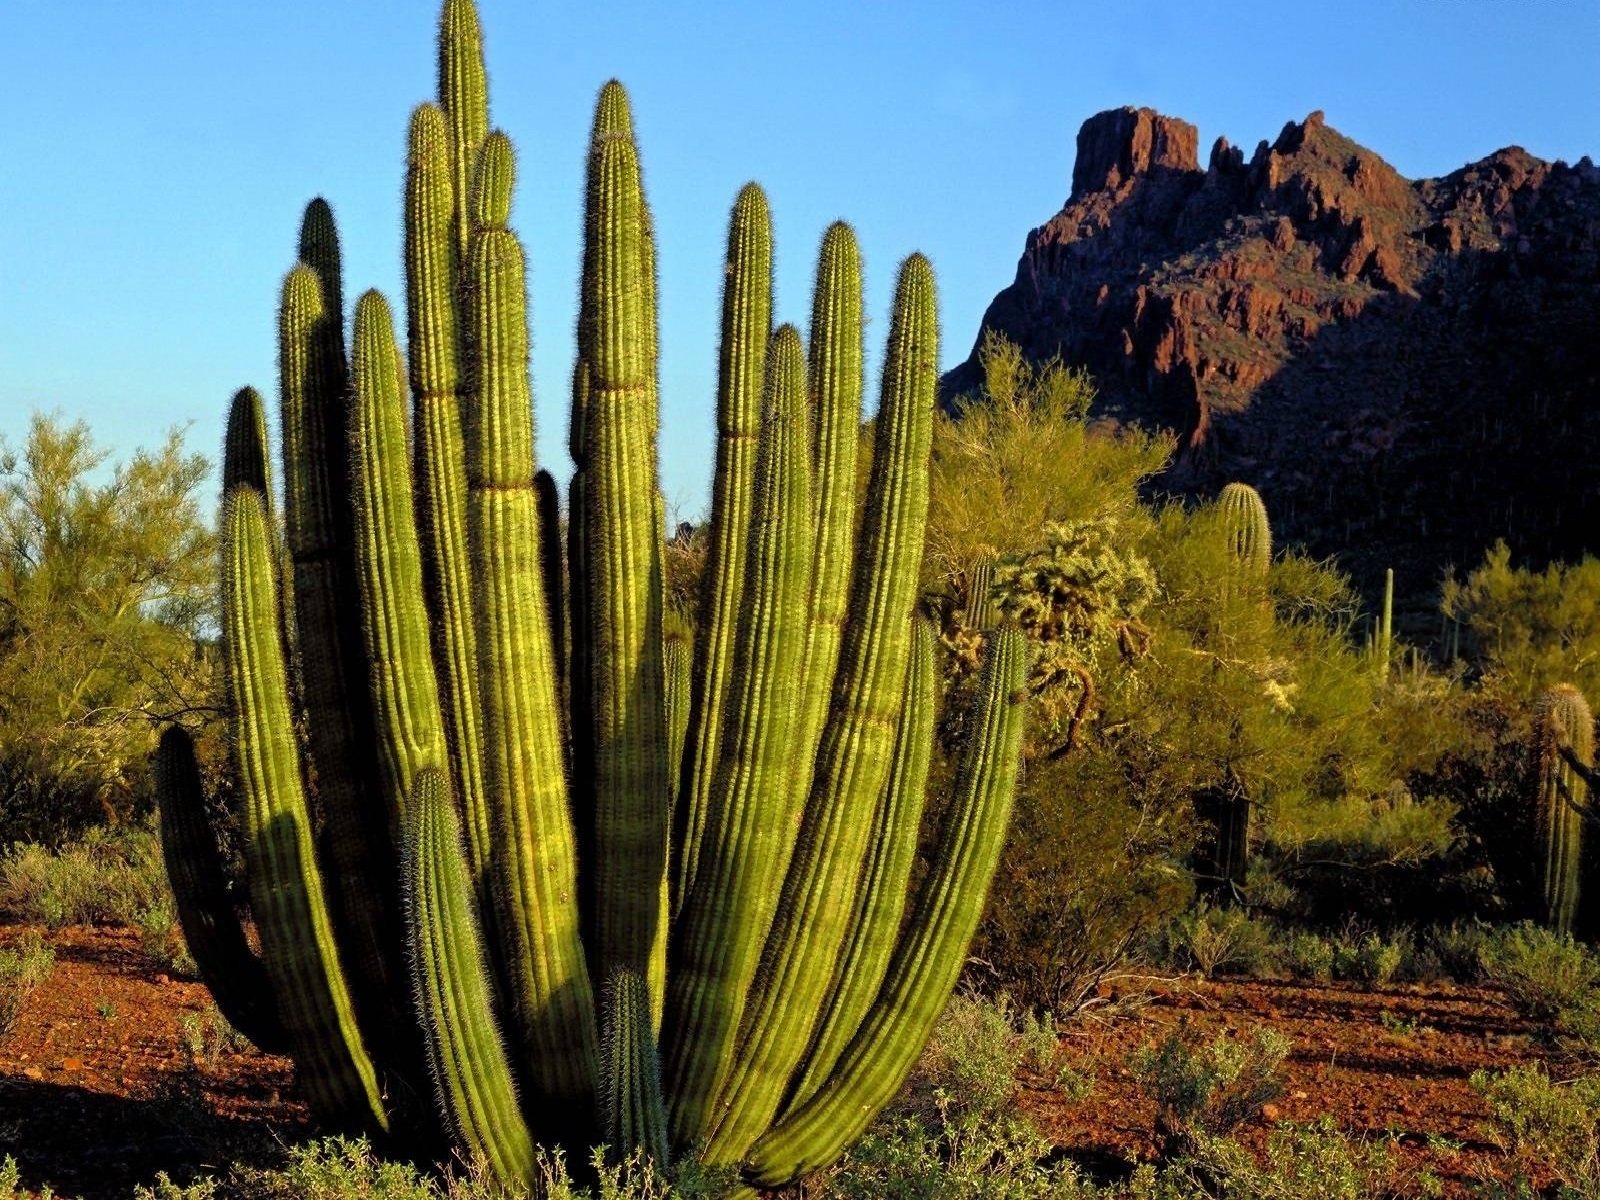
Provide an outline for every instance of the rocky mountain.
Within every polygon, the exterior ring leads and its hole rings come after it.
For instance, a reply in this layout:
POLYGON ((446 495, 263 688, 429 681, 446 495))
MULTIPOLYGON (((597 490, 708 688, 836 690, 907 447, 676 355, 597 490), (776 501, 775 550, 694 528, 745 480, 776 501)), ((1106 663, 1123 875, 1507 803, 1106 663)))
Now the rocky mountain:
MULTIPOLYGON (((1493 539, 1505 536, 1520 562, 1600 549, 1600 172, 1586 156, 1573 167, 1509 147, 1441 178, 1411 181, 1312 114, 1248 157, 1219 137, 1201 169, 1196 127, 1147 109, 1122 108, 1090 117, 1078 134, 1071 194, 1060 212, 1028 235, 1014 282, 995 297, 983 320, 1041 360, 1055 354, 1093 371, 1101 418, 1172 428, 1180 448, 1159 488, 1206 495, 1233 478, 1260 489, 1280 537, 1339 558, 1368 593, 1390 564, 1420 610, 1448 565, 1474 566, 1493 539)), ((973 388, 981 330, 971 358, 944 379, 946 398, 973 388)))

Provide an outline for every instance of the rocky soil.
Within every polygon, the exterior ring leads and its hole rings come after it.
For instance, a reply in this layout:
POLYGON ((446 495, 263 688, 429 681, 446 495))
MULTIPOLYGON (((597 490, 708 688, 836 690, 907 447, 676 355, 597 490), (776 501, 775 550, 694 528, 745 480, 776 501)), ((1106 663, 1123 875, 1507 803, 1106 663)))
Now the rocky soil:
MULTIPOLYGON (((1244 1037, 1263 1024, 1279 1030, 1293 1042, 1284 1097, 1242 1133, 1246 1145, 1264 1147, 1270 1120, 1309 1121, 1328 1114, 1346 1131, 1393 1140, 1407 1173, 1432 1171, 1449 1196, 1467 1195, 1470 1182, 1506 1172, 1509 1160, 1484 1135, 1486 1109, 1467 1081, 1477 1067, 1503 1069, 1543 1057, 1543 1049, 1493 991, 1437 985, 1363 990, 1269 982, 1208 983, 1188 980, 1158 984, 1150 1002, 1123 1016, 1078 1020, 1065 1028, 1063 1062, 1096 1082, 1088 1098, 1069 1101, 1050 1079, 1023 1077, 1016 1101, 1069 1156, 1112 1178, 1155 1152, 1154 1111, 1129 1077, 1132 1052, 1184 1021, 1206 1038, 1223 1029, 1244 1037)), ((148 965, 131 930, 74 928, 53 933, 58 967, 0 1049, 0 1154, 17 1158, 25 1188, 119 1200, 163 1169, 179 1182, 239 1161, 265 1165, 279 1158, 281 1144, 309 1134, 306 1110, 294 1093, 291 1063, 220 1039, 204 986, 170 978, 148 965)), ((0 926, 0 946, 13 943, 23 929, 0 926)))

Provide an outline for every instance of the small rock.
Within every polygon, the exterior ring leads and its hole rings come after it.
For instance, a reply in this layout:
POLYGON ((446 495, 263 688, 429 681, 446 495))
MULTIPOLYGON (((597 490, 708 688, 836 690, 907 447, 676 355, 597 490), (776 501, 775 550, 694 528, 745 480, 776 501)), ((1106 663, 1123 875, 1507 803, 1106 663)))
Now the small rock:
POLYGON ((170 977, 165 973, 157 973, 154 978, 154 982, 158 985, 166 985, 170 983, 170 977))
POLYGON ((83 1070, 83 1063, 79 1058, 73 1057, 67 1057, 62 1060, 61 1069, 65 1072, 78 1072, 83 1070))
POLYGON ((1275 1123, 1281 1119, 1281 1109, 1275 1104, 1267 1103, 1262 1106, 1261 1113, 1264 1120, 1275 1123))
POLYGON ((23 1068, 22 1074, 26 1078, 33 1081, 40 1081, 43 1077, 43 1071, 34 1065, 23 1068))

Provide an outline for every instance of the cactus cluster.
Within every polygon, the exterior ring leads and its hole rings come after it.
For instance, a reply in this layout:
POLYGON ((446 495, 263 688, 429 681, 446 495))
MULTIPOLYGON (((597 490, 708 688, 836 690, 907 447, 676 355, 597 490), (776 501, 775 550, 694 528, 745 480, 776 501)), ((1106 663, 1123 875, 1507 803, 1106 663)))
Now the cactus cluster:
POLYGON ((1264 575, 1270 565, 1272 553, 1272 535, 1266 507, 1257 490, 1243 482, 1229 482, 1220 492, 1217 503, 1221 514, 1228 548, 1241 570, 1251 575, 1264 575))
POLYGON ((251 898, 263 955, 254 959, 238 931, 203 827, 191 745, 175 731, 162 742, 163 830, 184 921, 206 977, 243 1029, 290 1047, 305 1093, 322 1121, 419 1148, 437 1127, 510 1186, 529 1183, 536 1143, 613 1146, 737 1166, 748 1186, 776 1187, 834 1159, 901 1084, 955 983, 997 862, 1018 767, 1026 654, 1014 627, 990 637, 983 687, 937 853, 914 892, 908 887, 933 734, 934 636, 913 617, 926 511, 938 356, 933 272, 918 254, 899 268, 865 503, 858 507, 855 453, 863 398, 861 264, 853 232, 836 223, 823 238, 808 339, 772 322, 772 222, 754 184, 739 193, 728 235, 710 554, 693 647, 663 635, 663 507, 657 474, 656 230, 645 202, 628 96, 615 81, 601 89, 589 145, 581 301, 571 420, 572 479, 563 547, 553 478, 535 468, 523 251, 509 224, 514 177, 512 143, 489 125, 481 40, 472 0, 444 2, 437 99, 412 114, 405 193, 406 354, 386 299, 369 291, 356 302, 347 352, 337 238, 328 206, 312 202, 279 308, 284 500, 273 499, 260 396, 241 392, 229 423, 222 534, 223 640, 251 898))
POLYGON ((1541 874, 1545 923, 1562 934, 1571 933, 1579 910, 1584 857, 1585 813, 1588 803, 1588 775, 1594 763, 1594 721, 1584 695, 1571 684, 1559 684, 1541 698, 1537 711, 1538 767, 1535 816, 1537 837, 1543 860, 1541 874), (1577 759, 1576 766, 1566 755, 1577 759))

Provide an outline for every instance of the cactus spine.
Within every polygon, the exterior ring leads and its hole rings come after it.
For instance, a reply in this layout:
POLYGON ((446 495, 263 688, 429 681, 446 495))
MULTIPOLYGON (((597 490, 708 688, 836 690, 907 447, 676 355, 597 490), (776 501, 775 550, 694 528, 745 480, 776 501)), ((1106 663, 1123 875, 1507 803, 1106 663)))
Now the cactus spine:
MULTIPOLYGON (((590 141, 582 295, 569 443, 575 462, 563 569, 553 479, 535 463, 523 249, 509 225, 515 164, 508 139, 489 130, 480 33, 471 0, 444 0, 438 100, 412 112, 405 203, 407 363, 386 301, 371 291, 356 304, 351 361, 343 345, 337 235, 325 203, 310 207, 281 311, 286 573, 276 569, 259 407, 240 401, 224 521, 224 641, 266 974, 317 1116, 341 1127, 409 1135, 439 1123, 506 1186, 526 1187, 536 1140, 580 1153, 600 1135, 663 1159, 695 1150, 765 1187, 832 1158, 899 1084, 955 982, 999 853, 1018 765, 1025 656, 1016 630, 992 633, 977 721, 940 855, 914 895, 907 882, 933 734, 933 635, 913 617, 926 511, 938 334, 932 267, 913 254, 899 272, 866 504, 858 505, 855 455, 862 396, 861 257, 847 225, 828 229, 819 259, 809 349, 791 325, 772 330, 771 219, 759 188, 741 190, 729 228, 710 561, 693 642, 663 633, 663 504, 659 488, 655 228, 643 195, 628 95, 615 81, 601 89, 590 141), (428 1066, 438 1123, 408 1107, 428 1066), (328 820, 323 845, 312 847, 307 780, 328 820), (293 618, 301 679, 291 692, 283 632, 293 618), (394 984, 409 975, 415 1020, 397 1019, 394 984)), ((199 806, 173 759, 165 804, 183 869, 204 858, 187 822, 199 806)), ((237 992, 253 968, 225 947, 212 956, 237 992)), ((219 888, 194 884, 198 907, 225 909, 219 888)))
POLYGON ((1536 804, 1536 826, 1543 857, 1542 886, 1545 918, 1550 927, 1561 933, 1571 933, 1578 910, 1583 857, 1584 811, 1588 804, 1586 778, 1563 755, 1564 748, 1586 767, 1593 767, 1594 725, 1591 710, 1579 689, 1564 683, 1550 690, 1540 701, 1537 722, 1539 742, 1539 768, 1536 804))

